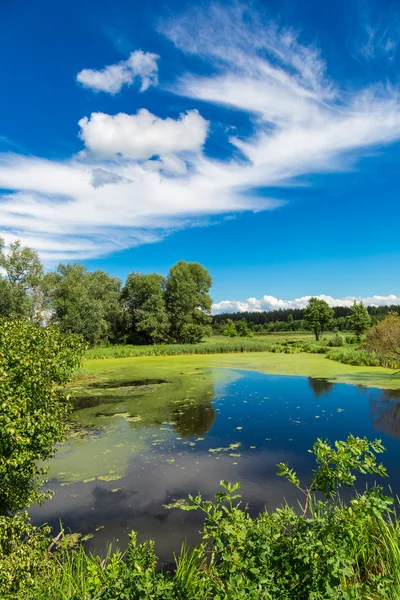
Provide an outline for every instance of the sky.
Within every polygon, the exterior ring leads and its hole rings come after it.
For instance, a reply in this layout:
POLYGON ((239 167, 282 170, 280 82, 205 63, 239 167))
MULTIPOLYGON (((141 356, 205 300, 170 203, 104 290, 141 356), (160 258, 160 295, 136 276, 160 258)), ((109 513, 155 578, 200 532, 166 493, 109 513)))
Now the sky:
POLYGON ((227 2, 91 0, 62 2, 15 0, 0 6, 0 234, 7 244, 15 238, 36 249, 49 270, 60 262, 79 261, 91 269, 102 269, 123 279, 132 271, 165 273, 177 260, 198 261, 208 268, 213 278, 214 312, 303 306, 311 295, 326 297, 330 304, 347 304, 362 297, 368 304, 400 303, 399 191, 400 177, 400 4, 386 0, 321 2, 312 0, 274 0, 259 2, 227 2))

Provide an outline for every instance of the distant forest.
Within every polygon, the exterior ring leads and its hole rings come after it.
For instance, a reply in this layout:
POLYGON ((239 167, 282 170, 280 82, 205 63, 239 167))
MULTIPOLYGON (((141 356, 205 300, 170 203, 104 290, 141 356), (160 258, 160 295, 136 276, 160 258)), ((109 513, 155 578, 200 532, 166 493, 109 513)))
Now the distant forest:
MULTIPOLYGON (((304 315, 305 309, 282 309, 269 311, 255 312, 248 312, 222 313, 217 315, 213 315, 213 323, 217 324, 222 322, 226 322, 229 319, 233 321, 240 321, 244 319, 249 323, 256 325, 262 325, 275 322, 283 322, 300 321, 304 320, 304 315)), ((386 316, 390 312, 396 312, 400 314, 400 305, 392 305, 388 306, 367 306, 368 312, 373 319, 378 321, 386 316)), ((346 307, 338 306, 333 308, 334 312, 334 319, 347 318, 350 314, 350 308, 346 307)))

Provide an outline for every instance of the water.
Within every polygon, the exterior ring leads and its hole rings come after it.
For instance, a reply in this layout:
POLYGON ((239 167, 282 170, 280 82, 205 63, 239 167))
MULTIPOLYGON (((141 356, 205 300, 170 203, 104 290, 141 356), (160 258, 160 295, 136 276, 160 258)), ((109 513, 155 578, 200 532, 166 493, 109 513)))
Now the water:
POLYGON ((382 439, 388 451, 381 457, 387 468, 393 493, 400 493, 400 393, 358 387, 311 378, 268 375, 255 372, 217 369, 198 373, 175 387, 161 379, 105 385, 92 384, 90 394, 79 398, 79 409, 73 414, 74 432, 68 443, 62 446, 51 465, 51 486, 55 491, 55 496, 41 507, 32 507, 32 519, 39 523, 46 521, 57 527, 61 518, 66 527, 92 537, 87 543, 89 548, 103 553, 109 541, 123 549, 126 545, 129 531, 135 528, 141 540, 154 538, 158 555, 162 561, 169 562, 185 538, 191 544, 196 543, 201 526, 200 515, 164 508, 173 501, 199 491, 207 498, 219 491, 219 480, 241 481, 243 498, 255 513, 266 507, 273 509, 285 498, 291 502, 294 498, 292 487, 276 475, 276 463, 288 461, 302 478, 306 478, 315 464, 307 451, 318 436, 332 441, 345 438, 350 434, 382 439))

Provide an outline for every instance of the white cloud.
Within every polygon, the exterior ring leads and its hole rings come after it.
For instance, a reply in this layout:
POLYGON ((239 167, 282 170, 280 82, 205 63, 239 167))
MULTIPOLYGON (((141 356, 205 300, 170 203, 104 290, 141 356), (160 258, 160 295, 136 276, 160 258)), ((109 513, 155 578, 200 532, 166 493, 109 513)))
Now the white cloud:
POLYGON ((157 62, 159 55, 152 53, 146 53, 141 50, 136 50, 130 54, 129 58, 116 64, 107 66, 100 70, 88 69, 84 69, 77 74, 77 81, 82 85, 95 91, 101 91, 112 94, 118 93, 124 85, 131 86, 136 79, 141 81, 140 91, 144 91, 152 85, 157 85, 158 81, 158 67, 157 62))
MULTIPOLYGON (((248 311, 253 312, 269 311, 283 309, 301 309, 306 307, 311 296, 305 296, 292 300, 287 300, 279 299, 273 296, 264 295, 261 299, 251 298, 243 301, 231 300, 226 300, 218 303, 214 303, 212 309, 213 314, 240 312, 244 312, 248 311)), ((351 307, 356 299, 357 302, 363 301, 364 305, 371 306, 400 305, 400 298, 394 295, 382 296, 376 295, 364 298, 355 296, 350 296, 340 299, 325 295, 318 295, 317 298, 324 300, 332 307, 336 306, 351 307)))
POLYGON ((356 53, 366 60, 372 60, 379 58, 383 55, 391 61, 395 58, 399 41, 400 23, 399 13, 393 13, 385 24, 380 23, 366 24, 363 31, 363 41, 359 46, 356 53))
MULTIPOLYGON (((214 216, 270 209, 285 203, 280 194, 268 198, 264 188, 295 185, 297 176, 346 169, 362 151, 400 140, 400 94, 395 85, 373 81, 364 89, 346 89, 345 83, 330 81, 324 57, 313 45, 300 40, 294 32, 263 21, 245 7, 235 4, 223 8, 216 6, 177 18, 164 26, 164 31, 179 49, 207 61, 207 76, 190 73, 177 78, 168 91, 246 112, 254 125, 254 134, 245 138, 246 131, 230 128, 231 157, 220 161, 207 156, 206 136, 213 126, 194 109, 176 118, 161 118, 144 108, 133 114, 112 115, 96 112, 79 121, 84 149, 79 155, 62 162, 0 152, 0 189, 0 221, 2 230, 35 246, 48 258, 82 258, 104 255, 118 249, 159 240, 174 230, 211 220, 214 216)), ((86 85, 112 93, 140 78, 143 89, 157 80, 157 56, 135 51, 128 60, 99 71, 82 71, 77 78, 86 85)))
POLYGON ((193 110, 181 115, 177 120, 170 118, 162 119, 152 114, 147 109, 140 109, 136 115, 121 113, 114 116, 102 113, 93 113, 89 119, 85 117, 78 122, 81 129, 80 136, 88 150, 100 157, 109 158, 119 154, 124 157, 139 160, 147 159, 155 155, 168 155, 183 152, 195 152, 200 150, 206 139, 208 128, 208 122, 200 116, 197 110, 193 110))

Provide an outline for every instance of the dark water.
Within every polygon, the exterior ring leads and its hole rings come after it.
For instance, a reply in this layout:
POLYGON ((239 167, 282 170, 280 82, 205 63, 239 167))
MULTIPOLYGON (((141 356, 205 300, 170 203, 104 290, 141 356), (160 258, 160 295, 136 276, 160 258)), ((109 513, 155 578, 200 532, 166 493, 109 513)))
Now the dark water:
MULTIPOLYGON (((57 527, 60 519, 71 530, 95 536, 87 542, 89 547, 103 553, 108 541, 124 549, 130 529, 138 530, 140 539, 154 538, 159 558, 168 562, 186 538, 192 544, 197 541, 200 524, 198 513, 167 509, 163 506, 200 490, 204 497, 212 497, 219 489, 220 479, 242 482, 241 494, 254 512, 279 505, 284 498, 292 502, 294 498, 291 486, 276 475, 276 463, 288 461, 302 478, 306 478, 315 464, 307 451, 318 436, 332 441, 345 438, 350 434, 382 439, 387 449, 382 459, 387 468, 393 493, 400 493, 400 393, 358 387, 309 378, 267 375, 249 371, 210 372, 212 384, 203 397, 190 400, 169 397, 163 405, 161 385, 152 411, 152 397, 145 396, 139 416, 132 408, 112 414, 113 398, 107 396, 107 405, 90 399, 76 414, 91 434, 86 438, 76 440, 62 448, 52 465, 54 497, 40 508, 35 507, 30 511, 35 522, 46 521, 57 527), (112 457, 114 468, 105 467, 107 457, 112 457), (98 475, 104 467, 109 475, 98 475)), ((122 402, 119 395, 114 402, 122 402)))

